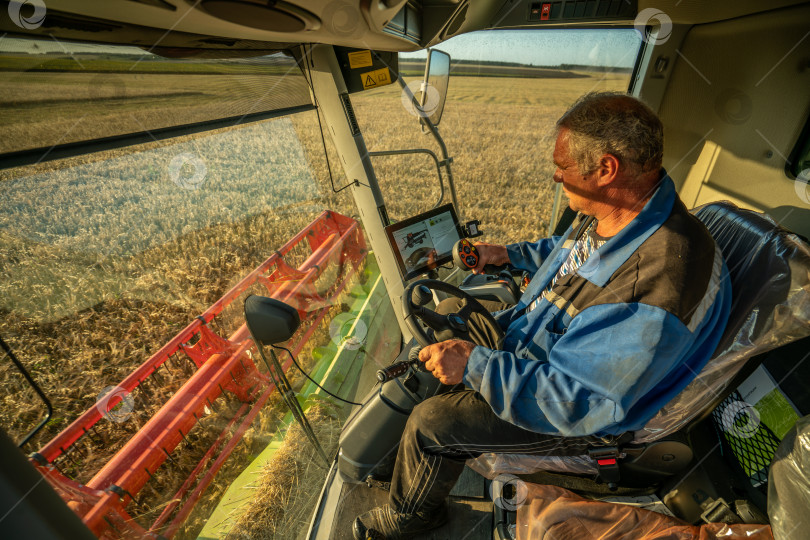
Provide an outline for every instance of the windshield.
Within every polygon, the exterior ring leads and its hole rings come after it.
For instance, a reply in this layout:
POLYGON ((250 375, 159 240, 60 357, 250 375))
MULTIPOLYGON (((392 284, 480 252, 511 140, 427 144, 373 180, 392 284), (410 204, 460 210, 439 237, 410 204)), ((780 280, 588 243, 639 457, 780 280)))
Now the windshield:
MULTIPOLYGON (((272 534, 287 539, 306 529, 350 405, 331 396, 357 402, 372 384, 375 367, 389 364, 400 348, 400 332, 374 258, 362 234, 348 190, 335 194, 333 186, 348 185, 328 136, 324 142, 305 80, 289 55, 278 53, 245 61, 163 60, 136 49, 12 41, 0 63, 6 74, 0 114, 7 137, 0 158, 0 337, 52 404, 54 413, 47 418, 42 402, 10 360, 0 364, 0 394, 4 402, 0 424, 19 443, 45 418, 47 424, 23 445, 58 492, 81 516, 96 516, 88 524, 98 536, 110 527, 141 534, 148 530, 170 537, 272 534), (284 349, 255 349, 244 325, 244 300, 250 294, 273 295, 297 309, 301 322, 284 349), (276 361, 290 380, 298 405, 282 401, 276 361), (308 434, 289 410, 300 406, 313 429, 308 434)), ((462 220, 479 218, 489 241, 533 238, 543 233, 551 202, 550 159, 554 121, 577 96, 591 89, 627 89, 631 66, 569 61, 552 65, 520 59, 520 67, 480 54, 497 49, 484 43, 452 63, 449 96, 441 128, 453 156, 462 220)), ((351 96, 370 151, 429 146, 395 85, 351 96)), ((391 216, 398 221, 431 208, 440 199, 435 164, 419 156, 373 158, 391 216)), ((401 61, 406 80, 422 78, 418 55, 401 61)), ((634 57, 639 45, 628 40, 628 58, 634 57)))
MULTIPOLYGON (((28 166, 8 167, 15 155, 5 154, 0 179, 0 336, 50 401, 54 410, 46 425, 21 448, 25 453, 38 452, 51 485, 85 518, 90 508, 102 508, 103 518, 86 524, 99 536, 108 526, 140 536, 148 530, 170 537, 190 538, 198 535, 250 530, 260 509, 273 508, 273 515, 259 523, 286 539, 305 529, 327 468, 275 389, 282 383, 268 368, 276 358, 283 367, 325 456, 334 457, 339 430, 351 406, 328 395, 356 401, 362 364, 384 365, 399 348, 398 326, 347 192, 333 193, 315 110, 264 119, 242 115, 224 126, 172 137, 152 136, 173 122, 228 117, 273 106, 284 109, 294 101, 265 94, 273 88, 308 90, 298 70, 281 79, 271 73, 252 88, 252 101, 220 102, 208 87, 194 87, 195 98, 177 96, 167 78, 142 84, 143 95, 128 84, 120 101, 101 98, 101 117, 88 110, 86 97, 73 99, 70 88, 88 89, 97 74, 29 71, 7 56, 1 68, 13 74, 2 82, 17 98, 0 102, 3 126, 20 134, 5 151, 46 147, 28 166), (262 359, 244 327, 244 302, 249 293, 277 297, 297 309, 302 324, 285 345, 305 372, 327 390, 317 387, 296 370, 287 351, 267 348, 262 359), (50 144, 108 136, 138 130, 150 141, 88 153, 74 148, 72 157, 51 161, 50 144), (264 495, 234 510, 233 501, 243 501, 245 488, 264 495), (109 501, 103 494, 112 484, 123 490, 121 500, 109 501), (26 126, 19 99, 33 124, 26 126)), ((0 366, 1 426, 18 443, 46 416, 42 402, 7 357, 0 366)), ((173 69, 196 69, 201 63, 175 60, 173 69)), ((124 81, 149 79, 148 75, 120 73, 124 81)), ((333 167, 334 182, 346 183, 340 170, 333 167)), ((92 61, 73 52, 86 68, 92 61)), ((331 162, 338 163, 330 142, 331 162)))

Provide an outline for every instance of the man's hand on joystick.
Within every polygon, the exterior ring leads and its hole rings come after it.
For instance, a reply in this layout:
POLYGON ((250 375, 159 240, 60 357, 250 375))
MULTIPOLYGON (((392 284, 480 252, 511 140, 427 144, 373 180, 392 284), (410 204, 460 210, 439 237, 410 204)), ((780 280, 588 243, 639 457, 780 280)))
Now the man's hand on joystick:
POLYGON ((473 244, 467 238, 457 241, 453 248, 453 256, 456 266, 462 269, 471 270, 474 274, 489 273, 497 273, 497 267, 505 265, 509 263, 508 253, 505 246, 480 242, 473 244))

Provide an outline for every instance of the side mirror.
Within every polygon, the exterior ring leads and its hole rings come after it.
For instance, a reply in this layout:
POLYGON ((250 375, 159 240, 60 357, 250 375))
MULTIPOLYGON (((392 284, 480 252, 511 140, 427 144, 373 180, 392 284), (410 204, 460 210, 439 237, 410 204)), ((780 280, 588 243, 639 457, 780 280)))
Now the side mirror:
MULTIPOLYGON (((282 366, 277 357, 274 350, 270 350, 270 362, 265 354, 263 346, 272 345, 289 340, 300 325, 300 318, 296 309, 283 302, 270 298, 255 295, 251 295, 245 299, 245 314, 246 324, 260 356, 267 367, 270 378, 280 392, 282 400, 286 403, 296 420, 301 426, 304 432, 317 451, 328 469, 330 461, 308 421, 282 366)), ((292 352, 288 351, 291 359, 295 362, 292 352)))
POLYGON ((300 318, 297 310, 285 303, 274 299, 251 294, 245 301, 245 318, 247 326, 253 338, 263 345, 270 345, 287 341, 293 335, 300 325, 300 318))
POLYGON ((419 100, 420 106, 432 124, 439 126, 442 115, 448 88, 450 65, 450 56, 443 51, 431 49, 428 53, 424 79, 419 100))

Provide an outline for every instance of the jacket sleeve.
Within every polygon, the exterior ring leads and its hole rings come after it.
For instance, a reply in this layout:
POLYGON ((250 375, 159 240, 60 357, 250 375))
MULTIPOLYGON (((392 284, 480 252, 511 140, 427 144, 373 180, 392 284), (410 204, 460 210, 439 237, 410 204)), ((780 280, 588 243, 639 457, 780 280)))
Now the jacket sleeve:
POLYGON ((511 265, 520 270, 524 270, 532 274, 536 273, 542 263, 549 255, 561 237, 555 235, 554 237, 542 239, 536 242, 521 242, 514 244, 507 245, 507 251, 511 265))
POLYGON ((471 353, 464 375, 464 384, 481 393, 499 417, 522 428, 541 433, 565 436, 581 436, 599 433, 619 433, 625 431, 620 425, 630 408, 671 373, 679 369, 692 346, 692 334, 678 318, 659 308, 643 304, 620 304, 595 305, 583 311, 574 318, 566 332, 560 335, 541 330, 519 356, 510 352, 494 350, 479 346, 471 353))

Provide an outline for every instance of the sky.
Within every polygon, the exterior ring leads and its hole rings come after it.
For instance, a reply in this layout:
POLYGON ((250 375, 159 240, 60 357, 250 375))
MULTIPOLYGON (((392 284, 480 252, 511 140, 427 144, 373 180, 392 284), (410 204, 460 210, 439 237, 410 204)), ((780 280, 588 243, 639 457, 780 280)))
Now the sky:
MULTIPOLYGON (((501 61, 516 62, 524 64, 555 66, 561 64, 572 64, 623 67, 633 67, 641 41, 639 34, 632 29, 588 30, 556 30, 550 29, 536 30, 485 30, 457 36, 435 47, 449 54, 454 59, 501 61)), ((401 53, 402 58, 425 57, 425 51, 413 53, 401 53)))

